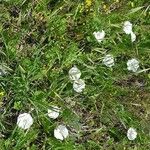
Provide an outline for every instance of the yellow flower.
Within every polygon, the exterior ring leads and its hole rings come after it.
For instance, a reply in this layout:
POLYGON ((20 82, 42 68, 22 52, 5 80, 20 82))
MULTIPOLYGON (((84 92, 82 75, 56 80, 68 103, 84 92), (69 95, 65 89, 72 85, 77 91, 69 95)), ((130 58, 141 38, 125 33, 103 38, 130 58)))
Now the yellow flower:
POLYGON ((103 9, 106 13, 107 12, 109 11, 109 7, 105 4, 103 5, 103 9))
POLYGON ((88 8, 92 5, 92 0, 85 0, 85 7, 88 8))
POLYGON ((105 11, 107 8, 107 7, 104 3, 103 8, 105 11))
POLYGON ((3 97, 4 96, 4 92, 0 92, 0 96, 3 97))

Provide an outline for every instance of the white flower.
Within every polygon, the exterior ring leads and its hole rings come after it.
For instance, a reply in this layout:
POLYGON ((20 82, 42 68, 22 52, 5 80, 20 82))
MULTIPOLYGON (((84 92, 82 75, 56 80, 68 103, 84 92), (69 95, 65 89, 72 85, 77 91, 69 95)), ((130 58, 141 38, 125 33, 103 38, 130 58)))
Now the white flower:
POLYGON ((131 40, 133 43, 136 39, 136 36, 134 32, 131 32, 131 40))
POLYGON ((59 125, 54 131, 54 135, 56 139, 63 140, 66 138, 67 138, 68 134, 69 136, 68 128, 67 130, 66 126, 62 125, 59 125))
POLYGON ((53 119, 55 119, 59 116, 60 108, 59 108, 56 106, 52 106, 52 108, 50 109, 48 109, 48 116, 53 119))
POLYGON ((104 39, 105 35, 105 31, 101 30, 103 31, 99 32, 101 31, 95 32, 93 34, 97 40, 99 42, 100 42, 104 39))
POLYGON ((111 67, 114 66, 114 59, 112 55, 109 54, 105 56, 103 60, 103 65, 104 63, 107 67, 111 67))
POLYGON ((129 140, 135 140, 137 136, 137 133, 135 129, 133 128, 129 128, 127 132, 127 136, 129 140))
POLYGON ((33 123, 33 119, 31 115, 28 113, 22 113, 24 114, 20 114, 17 119, 17 123, 18 127, 23 128, 21 129, 26 129, 30 128, 33 123))
POLYGON ((79 93, 82 92, 85 87, 85 83, 84 80, 80 79, 75 81, 74 81, 73 85, 73 89, 77 92, 79 93))
POLYGON ((132 25, 129 21, 125 21, 124 23, 123 30, 126 34, 131 34, 132 30, 132 25))
POLYGON ((132 25, 129 21, 125 21, 124 24, 123 29, 126 34, 131 34, 131 40, 133 43, 136 39, 136 36, 134 32, 132 30, 132 25))
POLYGON ((139 67, 139 62, 135 59, 134 58, 129 60, 128 59, 127 65, 127 69, 130 71, 137 72, 137 71, 139 67))
POLYGON ((73 67, 69 70, 69 78, 74 81, 79 79, 81 75, 81 71, 75 66, 73 67))

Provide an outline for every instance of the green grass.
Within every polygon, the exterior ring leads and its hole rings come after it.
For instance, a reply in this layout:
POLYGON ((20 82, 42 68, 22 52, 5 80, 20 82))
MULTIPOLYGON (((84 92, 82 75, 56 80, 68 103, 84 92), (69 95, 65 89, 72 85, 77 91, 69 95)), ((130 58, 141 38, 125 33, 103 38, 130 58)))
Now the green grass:
POLYGON ((0 31, 1 35, 0 42, 0 65, 7 71, 7 75, 0 77, 0 92, 5 92, 0 97, 0 150, 103 150, 146 150, 150 149, 150 70, 145 71, 143 70, 150 68, 150 17, 148 0, 135 0, 131 1, 123 0, 119 2, 112 1, 93 0, 91 6, 87 6, 83 0, 74 1, 70 0, 2 0, 0 3, 0 31), (83 93, 79 94, 73 91, 72 84, 68 76, 68 71, 75 64, 82 72, 82 77, 85 81, 86 87, 83 93), (30 112, 35 122, 28 131, 23 131, 16 126, 16 121, 19 114, 25 112, 30 112), (54 138, 53 131, 57 125, 64 123, 69 130, 69 137, 64 141, 60 141, 54 138), (133 29, 137 36, 136 42, 131 43, 129 36, 124 33, 122 29, 123 23, 128 20, 133 23, 133 29), (126 63, 129 58, 137 58, 140 62, 140 69, 144 71, 139 73, 132 73, 127 70, 126 63), (59 118, 55 120, 50 119, 46 114, 48 108, 53 104, 60 106, 62 111, 59 118), (108 53, 114 54, 115 60, 115 65, 112 69, 108 68, 102 64, 102 58, 108 53), (128 141, 126 134, 128 127, 135 127, 139 135, 135 141, 128 141), (93 36, 93 31, 98 31, 103 29, 106 33, 105 41, 99 44, 93 36))

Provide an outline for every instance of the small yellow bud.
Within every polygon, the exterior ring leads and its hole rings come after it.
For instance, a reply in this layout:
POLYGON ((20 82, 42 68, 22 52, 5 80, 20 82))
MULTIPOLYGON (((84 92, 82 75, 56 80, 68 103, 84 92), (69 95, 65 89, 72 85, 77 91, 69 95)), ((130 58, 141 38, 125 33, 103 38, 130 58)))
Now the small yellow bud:
POLYGON ((4 96, 4 92, 0 92, 0 96, 4 96))
POLYGON ((107 8, 107 7, 104 3, 103 8, 105 11, 107 8))
POLYGON ((92 0, 85 0, 85 4, 87 8, 91 6, 92 4, 92 0))

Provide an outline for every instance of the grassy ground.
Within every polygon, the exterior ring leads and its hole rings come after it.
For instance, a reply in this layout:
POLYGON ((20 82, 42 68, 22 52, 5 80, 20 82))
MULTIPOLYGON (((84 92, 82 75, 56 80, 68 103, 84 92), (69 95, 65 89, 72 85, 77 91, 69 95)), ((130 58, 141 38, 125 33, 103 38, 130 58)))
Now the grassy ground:
POLYGON ((150 70, 144 71, 144 69, 150 68, 150 17, 148 0, 122 0, 118 1, 112 0, 75 0, 2 0, 0 3, 0 31, 1 35, 0 42, 0 66, 6 69, 7 75, 0 77, 0 150, 100 150, 150 150, 150 70), (68 75, 68 71, 73 65, 77 65, 81 72, 86 84, 86 88, 83 93, 79 94, 73 91, 72 84, 69 80, 68 75), (29 112, 34 119, 34 123, 28 132, 16 128, 17 115, 24 112, 29 112), (64 141, 60 141, 54 138, 53 133, 54 128, 60 124, 65 124, 69 130, 69 137, 64 141), (133 28, 137 36, 136 42, 132 43, 129 36, 124 33, 122 29, 123 23, 128 20, 133 23, 133 28), (138 73, 132 73, 127 70, 126 63, 129 58, 137 58, 140 62, 140 68, 142 71, 138 73), (46 114, 48 109, 52 103, 62 108, 61 116, 55 120, 50 119, 46 114), (108 53, 114 54, 115 60, 115 65, 111 70, 102 64, 102 58, 108 53), (135 141, 129 141, 126 136, 126 132, 129 127, 135 127, 139 135, 135 141), (106 38, 100 45, 93 36, 93 31, 98 31, 103 29, 106 33, 106 38))

